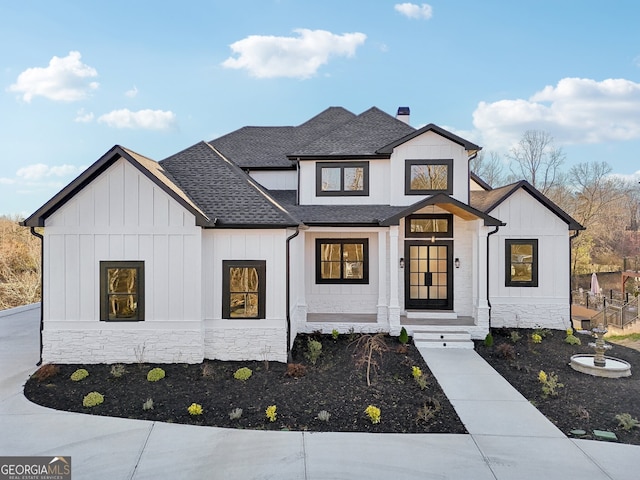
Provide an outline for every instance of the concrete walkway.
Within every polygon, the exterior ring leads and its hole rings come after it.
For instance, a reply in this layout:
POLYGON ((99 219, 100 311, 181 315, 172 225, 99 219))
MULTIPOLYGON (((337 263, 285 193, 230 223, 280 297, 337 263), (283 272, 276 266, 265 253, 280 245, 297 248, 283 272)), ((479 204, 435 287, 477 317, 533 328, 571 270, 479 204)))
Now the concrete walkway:
POLYGON ((71 456, 73 478, 77 480, 162 479, 358 479, 424 479, 431 478, 476 480, 531 479, 600 479, 638 479, 637 463, 640 447, 567 438, 549 422, 472 350, 429 350, 422 353, 468 430, 470 435, 330 433, 248 431, 170 424, 60 412, 34 405, 24 398, 21 388, 38 361, 38 329, 39 311, 37 307, 0 312, 0 456, 44 455, 49 456, 71 456))

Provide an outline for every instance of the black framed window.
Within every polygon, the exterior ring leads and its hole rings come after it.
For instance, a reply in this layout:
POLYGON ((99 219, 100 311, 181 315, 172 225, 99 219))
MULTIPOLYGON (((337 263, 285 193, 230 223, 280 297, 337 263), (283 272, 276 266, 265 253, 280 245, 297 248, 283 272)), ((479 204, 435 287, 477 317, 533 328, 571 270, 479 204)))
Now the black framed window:
POLYGON ((144 321, 144 261, 100 261, 100 321, 144 321))
POLYGON ((405 218, 405 237, 424 237, 453 238, 453 214, 413 214, 405 218))
POLYGON ((316 194, 319 196, 369 196, 369 162, 316 162, 316 194))
POLYGON ((439 193, 453 194, 453 160, 449 159, 443 160, 405 160, 405 195, 421 195, 439 193))
POLYGON ((363 284, 368 283, 369 268, 368 249, 368 239, 335 239, 316 239, 316 283, 330 283, 363 284))
POLYGON ((266 289, 265 285, 266 275, 266 261, 262 260, 239 261, 229 260, 223 260, 223 291, 222 316, 226 319, 265 319, 265 305, 266 289))
POLYGON ((538 287, 538 239, 505 239, 505 285, 513 287, 538 287))

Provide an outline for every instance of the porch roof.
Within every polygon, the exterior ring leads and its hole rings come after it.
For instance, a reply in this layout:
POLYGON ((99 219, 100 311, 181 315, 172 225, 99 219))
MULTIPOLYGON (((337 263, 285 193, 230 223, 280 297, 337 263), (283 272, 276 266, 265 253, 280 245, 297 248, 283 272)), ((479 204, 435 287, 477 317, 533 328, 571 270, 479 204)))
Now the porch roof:
POLYGON ((504 222, 470 206, 450 196, 443 193, 438 193, 413 204, 408 207, 404 207, 398 212, 382 220, 379 224, 384 226, 393 225, 397 225, 401 218, 405 217, 427 206, 432 205, 436 206, 465 220, 469 221, 479 219, 484 220, 484 226, 502 226, 506 225, 504 222))

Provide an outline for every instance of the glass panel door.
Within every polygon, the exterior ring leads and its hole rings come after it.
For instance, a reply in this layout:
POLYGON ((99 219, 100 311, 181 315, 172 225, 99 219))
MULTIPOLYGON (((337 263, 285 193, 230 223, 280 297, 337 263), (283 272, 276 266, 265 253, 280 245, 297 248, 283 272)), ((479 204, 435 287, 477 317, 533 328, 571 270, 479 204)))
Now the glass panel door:
POLYGON ((405 251, 406 264, 405 273, 405 305, 407 309, 453 309, 452 266, 452 241, 441 241, 434 243, 406 242, 405 251))

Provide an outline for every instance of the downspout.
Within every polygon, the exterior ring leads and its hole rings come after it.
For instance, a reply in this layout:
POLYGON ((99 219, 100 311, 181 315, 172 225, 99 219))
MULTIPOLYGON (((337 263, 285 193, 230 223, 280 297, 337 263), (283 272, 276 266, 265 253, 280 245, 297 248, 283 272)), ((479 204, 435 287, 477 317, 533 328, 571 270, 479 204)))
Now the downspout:
POLYGON ((489 310, 489 331, 491 328, 491 314, 492 308, 490 300, 490 296, 489 292, 490 288, 490 273, 489 269, 490 265, 490 241, 489 237, 494 234, 498 232, 500 227, 501 226, 497 225, 494 230, 488 233, 487 237, 486 252, 487 258, 486 281, 486 288, 487 302, 489 310))
POLYGON ((35 227, 31 226, 30 229, 31 234, 39 238, 41 246, 40 253, 40 265, 41 273, 40 277, 41 297, 40 317, 39 348, 39 360, 36 365, 39 366, 41 365, 43 360, 42 356, 43 350, 43 339, 44 317, 43 310, 44 312, 44 282, 43 284, 44 276, 44 236, 35 231, 35 227))
MULTIPOLYGON (((572 267, 573 269, 571 250, 572 252, 572 240, 578 236, 581 230, 576 230, 574 234, 569 237, 569 284, 569 326, 573 329, 573 322, 571 317, 572 297, 572 267)), ((624 287, 622 291, 624 293, 624 287)))
POLYGON ((298 225, 295 232, 286 239, 286 314, 287 332, 286 341, 287 363, 292 363, 291 348, 291 328, 290 305, 290 284, 291 280, 290 265, 290 242, 299 235, 299 225, 298 225))

